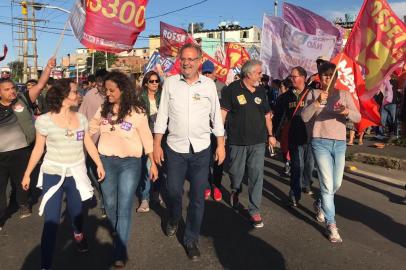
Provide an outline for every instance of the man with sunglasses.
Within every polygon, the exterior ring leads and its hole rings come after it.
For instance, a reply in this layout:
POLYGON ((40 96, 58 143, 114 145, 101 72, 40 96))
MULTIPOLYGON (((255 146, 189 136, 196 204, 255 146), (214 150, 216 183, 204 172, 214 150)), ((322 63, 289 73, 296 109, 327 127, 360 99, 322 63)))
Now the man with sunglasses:
POLYGON ((215 159, 220 165, 225 157, 224 134, 224 127, 221 117, 220 106, 215 85, 211 79, 199 74, 199 67, 203 51, 199 45, 192 43, 187 43, 179 50, 181 74, 169 77, 164 82, 158 114, 154 129, 154 160, 160 166, 164 158, 164 152, 161 146, 162 138, 168 128, 167 146, 165 148, 165 160, 167 168, 167 177, 166 186, 168 198, 169 220, 166 227, 166 234, 170 237, 175 236, 179 222, 182 218, 182 202, 183 188, 185 179, 190 180, 189 203, 186 220, 186 225, 183 240, 187 254, 190 259, 195 260, 200 257, 200 252, 197 246, 204 210, 204 191, 207 186, 210 157, 210 136, 212 132, 217 138, 217 147, 215 153, 215 159))

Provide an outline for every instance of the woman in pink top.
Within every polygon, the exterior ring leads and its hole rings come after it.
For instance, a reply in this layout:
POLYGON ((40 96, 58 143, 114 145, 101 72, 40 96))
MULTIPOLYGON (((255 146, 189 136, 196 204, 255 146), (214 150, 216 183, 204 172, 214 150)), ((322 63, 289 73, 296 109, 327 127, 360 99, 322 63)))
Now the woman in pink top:
POLYGON ((144 150, 151 162, 150 177, 154 182, 158 176, 157 168, 152 158, 153 146, 153 139, 149 127, 144 105, 136 94, 134 87, 129 78, 121 72, 111 72, 104 78, 107 99, 90 122, 90 134, 100 133, 98 148, 106 174, 105 179, 101 184, 105 209, 108 217, 115 231, 114 244, 114 258, 116 267, 124 267, 127 260, 127 246, 131 225, 131 218, 134 195, 141 178, 141 157, 144 150))

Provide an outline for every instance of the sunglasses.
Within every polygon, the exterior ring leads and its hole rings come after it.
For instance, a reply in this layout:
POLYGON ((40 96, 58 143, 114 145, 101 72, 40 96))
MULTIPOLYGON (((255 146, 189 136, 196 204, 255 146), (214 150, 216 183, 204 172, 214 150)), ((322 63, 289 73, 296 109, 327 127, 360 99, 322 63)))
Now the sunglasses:
POLYGON ((152 83, 160 83, 160 80, 150 80, 147 82, 152 83))

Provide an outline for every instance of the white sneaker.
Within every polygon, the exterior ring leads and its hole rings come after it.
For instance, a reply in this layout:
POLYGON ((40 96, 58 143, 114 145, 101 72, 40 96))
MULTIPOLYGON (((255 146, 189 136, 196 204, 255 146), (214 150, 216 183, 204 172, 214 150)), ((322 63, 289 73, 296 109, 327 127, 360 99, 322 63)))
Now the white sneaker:
POLYGON ((145 213, 150 211, 149 204, 148 200, 143 200, 140 205, 138 209, 137 208, 137 212, 141 213, 145 213))
POLYGON ((332 243, 341 243, 343 241, 339 233, 338 234, 338 229, 336 225, 337 224, 331 224, 327 226, 327 230, 329 241, 332 243))
POLYGON ((313 204, 314 209, 316 212, 316 220, 321 223, 324 223, 325 221, 325 216, 323 212, 320 208, 317 203, 317 202, 316 200, 313 204))

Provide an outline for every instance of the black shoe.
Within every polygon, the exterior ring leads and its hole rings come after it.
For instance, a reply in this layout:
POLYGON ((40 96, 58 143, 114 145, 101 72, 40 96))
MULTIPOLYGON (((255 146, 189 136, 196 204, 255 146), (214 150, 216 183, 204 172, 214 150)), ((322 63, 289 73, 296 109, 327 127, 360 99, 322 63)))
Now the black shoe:
POLYGON ((85 237, 83 237, 81 241, 76 241, 75 239, 76 247, 77 251, 81 253, 87 252, 88 250, 88 245, 87 241, 85 237))
POLYGON ((238 193, 236 191, 232 191, 231 193, 230 200, 230 204, 233 209, 238 210, 239 204, 239 200, 238 193))
POLYGON ((166 226, 166 235, 169 237, 171 237, 175 236, 176 233, 178 228, 178 222, 174 222, 168 221, 168 222, 166 226))
POLYGON ((201 255, 199 250, 196 244, 197 243, 192 242, 185 245, 185 250, 186 248, 187 255, 191 260, 196 261, 201 255))
POLYGON ((30 216, 32 212, 29 206, 25 205, 21 205, 19 211, 19 218, 22 219, 30 216))

